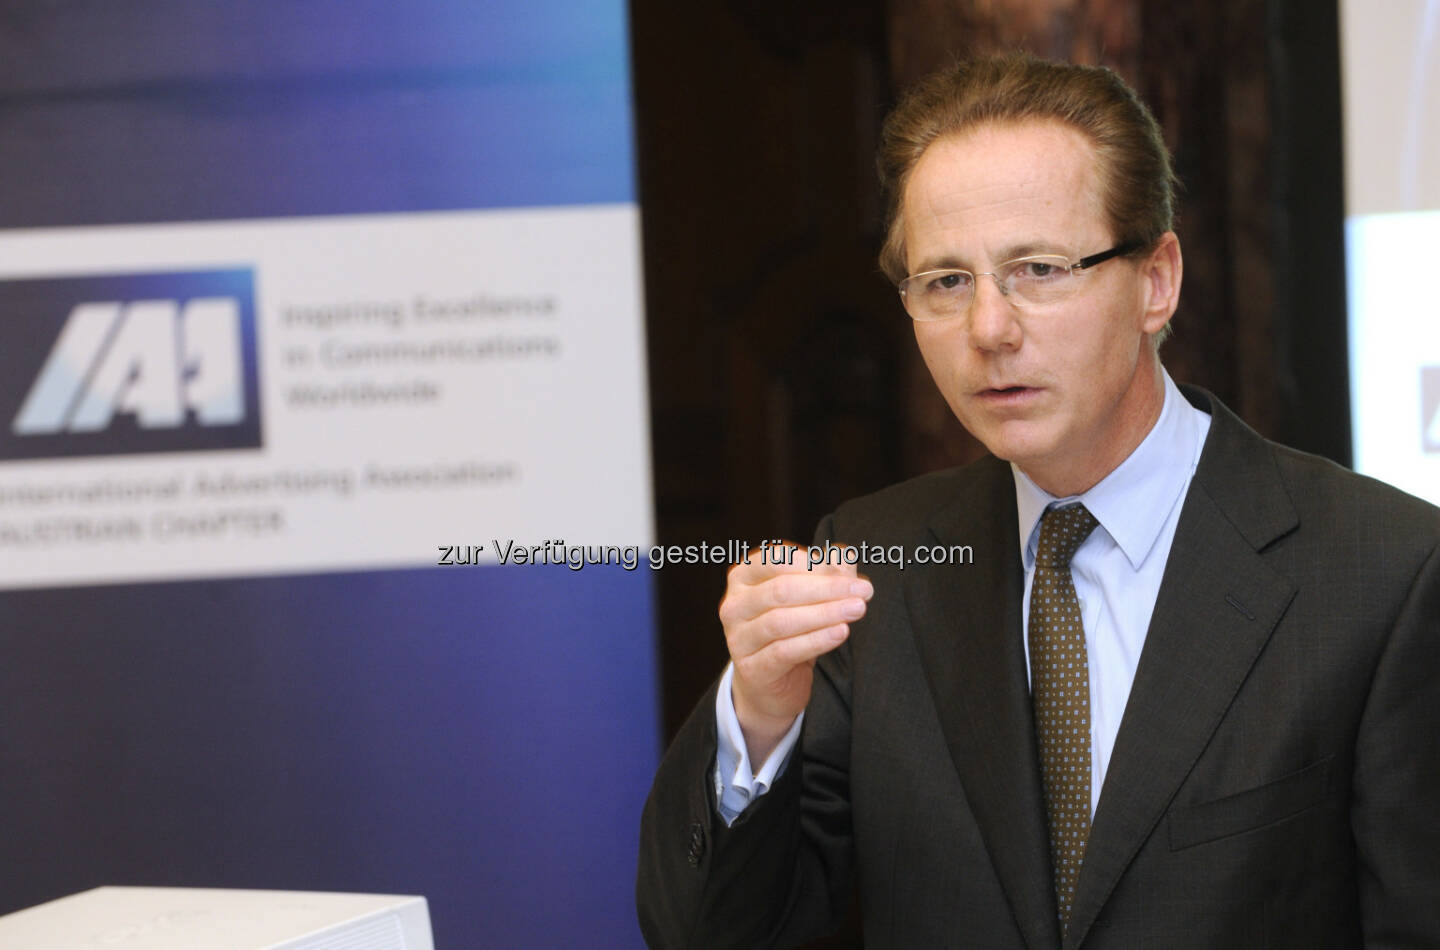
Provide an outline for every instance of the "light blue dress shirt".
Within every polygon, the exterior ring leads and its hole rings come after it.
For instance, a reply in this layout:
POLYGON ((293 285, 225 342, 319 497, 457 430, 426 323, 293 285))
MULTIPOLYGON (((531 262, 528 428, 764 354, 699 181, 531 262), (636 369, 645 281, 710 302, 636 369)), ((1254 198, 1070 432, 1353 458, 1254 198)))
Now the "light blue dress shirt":
MULTIPOLYGON (((1099 523, 1073 557, 1071 567, 1086 636, 1090 680, 1092 769, 1091 812, 1097 806, 1188 487, 1199 460, 1210 423, 1209 415, 1191 406, 1163 369, 1164 400, 1160 416, 1141 444, 1111 473, 1082 495, 1058 499, 1048 494, 1012 463, 1017 503, 1019 539, 1024 571, 1023 631, 1028 672, 1028 611, 1041 516, 1048 506, 1082 502, 1099 523)), ((734 665, 726 668, 716 698, 718 753, 714 778, 718 810, 728 825, 781 774, 799 737, 803 712, 760 769, 753 772, 731 697, 734 665)))

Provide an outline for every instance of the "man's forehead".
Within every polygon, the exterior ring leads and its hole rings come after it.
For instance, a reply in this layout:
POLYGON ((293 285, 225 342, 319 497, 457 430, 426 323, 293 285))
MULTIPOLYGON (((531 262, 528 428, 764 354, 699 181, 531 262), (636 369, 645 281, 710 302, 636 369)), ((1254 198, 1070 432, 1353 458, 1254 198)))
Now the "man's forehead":
POLYGON ((920 157, 906 185, 906 204, 921 200, 923 211, 946 212, 974 205, 1002 205, 1031 200, 1056 203, 1071 195, 1098 195, 1102 175, 1099 160, 1092 143, 1081 133, 1054 121, 1032 121, 1020 123, 986 124, 962 133, 943 136, 931 144, 920 157))
POLYGON ((1101 196, 1100 176, 1094 148, 1084 135, 1058 122, 1032 122, 985 126, 936 140, 921 157, 906 185, 903 206, 907 243, 914 240, 951 242, 967 237, 984 244, 989 254, 1053 253, 1095 237, 1088 232, 1108 232, 1101 196))

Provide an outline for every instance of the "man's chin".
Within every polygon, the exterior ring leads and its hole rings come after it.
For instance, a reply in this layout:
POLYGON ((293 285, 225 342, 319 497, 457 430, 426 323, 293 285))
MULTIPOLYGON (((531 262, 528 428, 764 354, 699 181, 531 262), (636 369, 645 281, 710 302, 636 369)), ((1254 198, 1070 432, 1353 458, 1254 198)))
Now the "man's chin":
POLYGON ((1039 462, 1051 455, 1055 448, 1052 440, 1047 438, 1036 423, 1029 421, 1011 420, 997 426, 988 427, 982 431, 969 430, 993 456, 1025 468, 1028 462, 1039 462))

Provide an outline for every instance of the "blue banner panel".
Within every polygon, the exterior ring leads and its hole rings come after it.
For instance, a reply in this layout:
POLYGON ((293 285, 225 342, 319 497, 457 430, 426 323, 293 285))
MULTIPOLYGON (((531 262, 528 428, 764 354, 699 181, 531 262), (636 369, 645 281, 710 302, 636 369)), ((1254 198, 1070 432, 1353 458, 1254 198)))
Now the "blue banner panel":
POLYGON ((620 0, 389 0, 244 2, 70 0, 13 6, 0 15, 0 530, 0 889, 0 914, 103 884, 381 892, 426 896, 438 948, 633 947, 641 943, 632 904, 638 818, 659 751, 651 575, 642 565, 498 566, 492 548, 550 542, 639 546, 653 539, 625 3, 620 0), (487 547, 488 566, 437 566, 437 547, 460 540, 487 547))
POLYGON ((57 3, 8 4, 0 21, 0 95, 69 93, 182 83, 289 80, 336 74, 391 74, 426 69, 455 72, 478 69, 509 87, 528 79, 628 81, 627 5, 616 0, 372 0, 261 0, 229 3, 188 0, 67 0, 57 3))
POLYGON ((625 7, 619 2, 470 3, 327 3, 205 4, 165 0, 120 4, 92 1, 9 11, 0 20, 0 134, 6 143, 0 221, 4 228, 628 202, 635 197, 625 7))
POLYGON ((0 601, 0 797, 10 818, 0 824, 0 913, 106 883, 418 893, 428 896, 438 948, 638 947, 633 908, 636 828, 657 750, 650 571, 617 567, 491 567, 3 592, 0 601))

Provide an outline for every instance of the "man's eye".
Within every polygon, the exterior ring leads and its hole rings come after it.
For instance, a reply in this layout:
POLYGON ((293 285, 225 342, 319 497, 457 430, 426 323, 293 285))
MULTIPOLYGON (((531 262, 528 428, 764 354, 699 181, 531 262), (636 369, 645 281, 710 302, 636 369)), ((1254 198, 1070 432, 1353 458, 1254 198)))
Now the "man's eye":
POLYGON ((948 294, 965 291, 970 287, 971 278, 969 274, 961 272, 952 272, 938 275, 927 282, 926 288, 928 292, 938 294, 948 294))
POLYGON ((1042 261, 1031 261, 1024 263, 1020 269, 1018 276, 1027 280, 1038 280, 1056 276, 1061 269, 1054 264, 1042 261))

